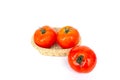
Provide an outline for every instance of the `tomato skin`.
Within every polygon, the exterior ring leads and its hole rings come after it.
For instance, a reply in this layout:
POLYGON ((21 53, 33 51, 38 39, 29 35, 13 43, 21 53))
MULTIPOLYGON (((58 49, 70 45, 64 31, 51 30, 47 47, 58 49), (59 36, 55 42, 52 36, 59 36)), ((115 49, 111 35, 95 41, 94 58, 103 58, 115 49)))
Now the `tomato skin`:
POLYGON ((86 46, 76 46, 72 48, 68 55, 68 62, 71 68, 80 73, 88 73, 92 71, 96 65, 97 59, 96 55, 93 51, 93 50, 86 46))
POLYGON ((56 34, 57 36, 56 32, 50 27, 48 26, 44 26, 40 28, 35 31, 34 36, 34 41, 36 44, 37 45, 44 48, 50 48, 56 41, 56 34))
POLYGON ((80 39, 80 36, 78 31, 74 28, 70 26, 66 26, 62 28, 58 31, 57 36, 57 43, 63 48, 70 48, 78 44, 80 39))

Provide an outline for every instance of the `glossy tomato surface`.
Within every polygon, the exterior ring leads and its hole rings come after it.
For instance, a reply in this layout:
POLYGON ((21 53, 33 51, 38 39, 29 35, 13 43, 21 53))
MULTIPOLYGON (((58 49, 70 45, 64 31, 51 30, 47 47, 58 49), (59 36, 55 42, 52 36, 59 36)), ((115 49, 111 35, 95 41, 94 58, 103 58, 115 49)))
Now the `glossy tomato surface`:
POLYGON ((70 26, 66 26, 62 28, 58 31, 57 36, 57 43, 63 48, 70 48, 78 44, 80 39, 80 35, 78 31, 74 28, 70 26))
POLYGON ((68 61, 71 68, 78 72, 82 73, 86 73, 91 72, 94 68, 96 64, 97 60, 96 55, 93 50, 86 46, 76 46, 72 48, 68 56, 68 61))
POLYGON ((50 27, 48 26, 44 26, 40 28, 35 31, 34 36, 34 41, 38 46, 46 48, 50 48, 56 41, 56 34, 57 36, 56 32, 50 27))

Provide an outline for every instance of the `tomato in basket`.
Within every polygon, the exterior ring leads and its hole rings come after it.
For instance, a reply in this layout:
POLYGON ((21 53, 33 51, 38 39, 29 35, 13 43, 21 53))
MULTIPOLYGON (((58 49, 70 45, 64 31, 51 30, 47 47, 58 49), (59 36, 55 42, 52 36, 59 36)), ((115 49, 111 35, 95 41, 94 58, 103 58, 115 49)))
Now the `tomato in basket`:
POLYGON ((80 35, 78 31, 78 30, 70 26, 66 26, 62 28, 58 31, 57 36, 57 43, 63 48, 70 48, 75 46, 80 42, 78 41, 82 38, 80 38, 80 35))
POLYGON ((37 45, 44 48, 50 48, 56 41, 56 34, 57 36, 56 32, 50 27, 48 26, 44 26, 40 28, 35 31, 34 36, 34 41, 36 44, 37 45))

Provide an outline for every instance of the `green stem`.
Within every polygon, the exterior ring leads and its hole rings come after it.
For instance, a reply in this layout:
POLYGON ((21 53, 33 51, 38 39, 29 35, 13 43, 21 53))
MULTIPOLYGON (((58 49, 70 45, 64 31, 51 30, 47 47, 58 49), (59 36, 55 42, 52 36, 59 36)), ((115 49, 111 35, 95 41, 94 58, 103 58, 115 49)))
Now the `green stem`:
POLYGON ((82 55, 81 55, 77 58, 76 62, 79 64, 81 64, 83 60, 84 56, 82 55))
POLYGON ((46 33, 46 30, 44 29, 42 29, 40 30, 42 34, 46 33))
POLYGON ((65 28, 65 33, 68 33, 70 30, 67 28, 65 28))

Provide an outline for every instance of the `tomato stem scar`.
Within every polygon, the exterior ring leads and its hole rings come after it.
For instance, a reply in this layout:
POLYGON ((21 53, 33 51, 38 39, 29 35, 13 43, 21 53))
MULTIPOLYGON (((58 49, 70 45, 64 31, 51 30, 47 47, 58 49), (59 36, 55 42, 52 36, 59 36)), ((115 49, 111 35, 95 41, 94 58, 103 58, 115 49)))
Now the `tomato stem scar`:
POLYGON ((76 61, 78 64, 81 64, 83 60, 84 56, 82 55, 78 56, 78 57, 76 61))
POLYGON ((42 29, 40 30, 42 34, 46 33, 46 30, 44 29, 42 29))
POLYGON ((65 28, 65 33, 68 33, 70 30, 67 28, 65 28))

